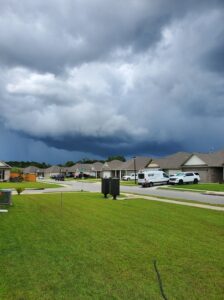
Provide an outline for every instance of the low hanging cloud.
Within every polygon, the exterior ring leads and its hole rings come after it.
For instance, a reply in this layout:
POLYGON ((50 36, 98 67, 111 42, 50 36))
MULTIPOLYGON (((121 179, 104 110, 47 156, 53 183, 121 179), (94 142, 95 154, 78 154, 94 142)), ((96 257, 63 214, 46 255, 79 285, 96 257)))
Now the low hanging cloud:
POLYGON ((34 4, 29 1, 3 1, 0 23, 0 63, 2 67, 0 73, 0 119, 6 128, 51 146, 61 149, 81 151, 102 155, 117 153, 131 154, 136 153, 168 153, 180 150, 196 150, 207 151, 212 148, 223 148, 222 134, 224 123, 224 91, 223 62, 224 9, 222 1, 187 1, 183 6, 177 1, 130 1, 128 10, 127 3, 106 5, 105 1, 97 1, 49 1, 45 3, 39 0, 34 4))

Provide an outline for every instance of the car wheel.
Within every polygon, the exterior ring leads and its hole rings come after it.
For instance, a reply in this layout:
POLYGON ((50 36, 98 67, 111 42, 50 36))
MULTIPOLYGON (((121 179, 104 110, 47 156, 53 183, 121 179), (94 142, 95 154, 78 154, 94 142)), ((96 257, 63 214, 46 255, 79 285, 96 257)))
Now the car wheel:
POLYGON ((149 184, 149 187, 152 187, 153 185, 153 183, 151 181, 149 184))
POLYGON ((198 184, 198 179, 194 179, 193 183, 196 184, 198 184))
POLYGON ((183 180, 181 180, 183 179, 179 180, 179 184, 182 185, 183 184, 183 180))

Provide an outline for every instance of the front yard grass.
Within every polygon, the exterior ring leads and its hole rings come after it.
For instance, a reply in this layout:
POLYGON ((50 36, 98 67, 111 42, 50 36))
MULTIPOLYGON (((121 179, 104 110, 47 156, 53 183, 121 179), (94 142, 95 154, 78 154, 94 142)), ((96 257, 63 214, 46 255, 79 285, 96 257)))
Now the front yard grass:
POLYGON ((224 184, 214 183, 202 183, 198 184, 192 184, 176 185, 170 186, 169 189, 178 189, 187 190, 204 191, 211 191, 224 192, 224 184))
POLYGON ((1 230, 0 241, 1 264, 0 281, 0 299, 153 299, 162 299, 160 292, 157 278, 152 261, 156 259, 165 292, 168 299, 208 299, 213 300, 223 299, 223 278, 224 220, 223 213, 201 209, 138 199, 120 201, 104 200, 100 194, 84 193, 63 194, 61 202, 61 194, 23 195, 13 197, 14 206, 9 208, 9 212, 0 215, 0 226, 1 230))
POLYGON ((25 189, 27 188, 34 189, 39 189, 52 188, 56 188, 61 187, 60 185, 56 184, 45 183, 39 182, 0 182, 0 189, 15 189, 19 187, 21 187, 25 189))

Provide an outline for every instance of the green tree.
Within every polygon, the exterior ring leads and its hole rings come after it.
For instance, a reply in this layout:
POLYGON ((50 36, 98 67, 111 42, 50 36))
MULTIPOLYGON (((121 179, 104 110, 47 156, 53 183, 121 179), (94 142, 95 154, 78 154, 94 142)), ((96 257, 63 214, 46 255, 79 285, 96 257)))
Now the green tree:
POLYGON ((63 165, 66 167, 70 167, 74 165, 76 163, 72 161, 68 161, 63 165))
POLYGON ((107 160, 107 161, 118 160, 125 162, 126 160, 124 156, 120 155, 115 155, 117 156, 109 156, 107 160))

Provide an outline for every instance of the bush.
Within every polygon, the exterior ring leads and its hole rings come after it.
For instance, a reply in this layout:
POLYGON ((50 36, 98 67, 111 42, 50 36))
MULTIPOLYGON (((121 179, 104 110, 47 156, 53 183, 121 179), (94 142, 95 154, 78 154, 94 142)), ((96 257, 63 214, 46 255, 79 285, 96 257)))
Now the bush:
POLYGON ((26 188, 21 187, 17 187, 16 190, 18 195, 20 195, 25 189, 26 188))

